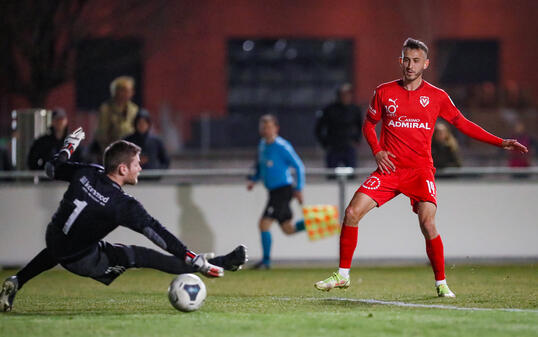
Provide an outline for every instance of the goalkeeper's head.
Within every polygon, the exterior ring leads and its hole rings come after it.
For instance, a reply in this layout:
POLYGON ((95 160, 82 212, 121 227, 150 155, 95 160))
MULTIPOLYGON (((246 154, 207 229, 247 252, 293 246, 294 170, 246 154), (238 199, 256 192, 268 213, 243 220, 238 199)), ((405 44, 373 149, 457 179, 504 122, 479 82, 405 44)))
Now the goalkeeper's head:
POLYGON ((126 185, 124 184, 135 185, 138 181, 138 175, 142 169, 140 165, 140 156, 141 148, 133 143, 124 140, 120 140, 111 144, 105 149, 103 163, 104 161, 105 172, 107 176, 121 186, 126 185))

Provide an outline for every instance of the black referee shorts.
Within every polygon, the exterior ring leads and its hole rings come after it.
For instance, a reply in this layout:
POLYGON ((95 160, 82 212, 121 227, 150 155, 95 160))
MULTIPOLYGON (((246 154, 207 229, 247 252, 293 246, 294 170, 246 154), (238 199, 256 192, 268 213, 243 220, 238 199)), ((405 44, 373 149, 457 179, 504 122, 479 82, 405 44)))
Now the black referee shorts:
POLYGON ((89 277, 106 285, 109 285, 127 269, 135 265, 134 251, 127 246, 119 244, 111 244, 104 241, 100 241, 84 255, 74 261, 66 262, 61 262, 62 266, 72 273, 82 276, 89 277))
POLYGON ((263 217, 275 219, 280 224, 292 218, 292 212, 290 207, 290 203, 293 196, 293 189, 292 185, 287 185, 269 191, 269 199, 266 207, 263 214, 263 217))

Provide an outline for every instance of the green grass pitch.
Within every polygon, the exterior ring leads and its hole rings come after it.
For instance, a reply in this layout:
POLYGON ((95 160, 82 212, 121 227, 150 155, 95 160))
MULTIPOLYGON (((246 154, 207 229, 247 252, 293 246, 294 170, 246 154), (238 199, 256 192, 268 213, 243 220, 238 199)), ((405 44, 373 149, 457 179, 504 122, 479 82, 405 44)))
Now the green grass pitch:
MULTIPOLYGON (((172 308, 168 301, 166 291, 173 275, 147 270, 130 270, 108 287, 59 269, 50 271, 29 282, 17 295, 13 312, 0 314, 0 337, 37 336, 304 336, 488 336, 538 336, 538 270, 534 264, 509 266, 448 266, 448 281, 457 299, 435 298, 431 269, 426 266, 404 267, 357 267, 352 270, 352 286, 346 291, 339 290, 323 293, 314 289, 313 283, 328 276, 334 269, 279 268, 268 271, 250 271, 228 272, 223 279, 204 279, 208 289, 208 298, 200 311, 189 313, 182 313, 172 308), (465 308, 491 308, 496 310, 469 311, 434 308, 420 308, 358 302, 358 298, 419 304, 455 306, 465 308), (502 308, 526 309, 522 311, 506 311, 502 308), (349 302, 334 298, 349 298, 349 302)), ((2 271, 2 280, 14 271, 2 271)))

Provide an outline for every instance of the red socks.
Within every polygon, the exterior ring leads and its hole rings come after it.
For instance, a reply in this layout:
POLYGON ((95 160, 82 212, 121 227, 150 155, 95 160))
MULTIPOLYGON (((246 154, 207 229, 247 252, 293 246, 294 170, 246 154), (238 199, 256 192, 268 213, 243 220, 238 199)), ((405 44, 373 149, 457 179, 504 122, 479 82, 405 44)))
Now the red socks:
POLYGON ((430 261, 432 268, 434 272, 436 282, 437 281, 446 279, 445 274, 444 248, 441 238, 439 234, 438 236, 431 240, 426 240, 426 249, 427 255, 430 261))
POLYGON ((340 263, 339 268, 345 268, 350 269, 351 265, 353 254, 357 245, 358 237, 358 227, 355 227, 343 225, 342 228, 340 238, 340 263))
MULTIPOLYGON (((349 269, 351 266, 353 254, 357 245, 358 231, 358 227, 347 226, 343 225, 340 237, 340 268, 345 268, 349 269)), ((444 249, 440 234, 437 237, 431 240, 426 240, 426 251, 434 272, 436 281, 445 280, 445 272, 444 249)))

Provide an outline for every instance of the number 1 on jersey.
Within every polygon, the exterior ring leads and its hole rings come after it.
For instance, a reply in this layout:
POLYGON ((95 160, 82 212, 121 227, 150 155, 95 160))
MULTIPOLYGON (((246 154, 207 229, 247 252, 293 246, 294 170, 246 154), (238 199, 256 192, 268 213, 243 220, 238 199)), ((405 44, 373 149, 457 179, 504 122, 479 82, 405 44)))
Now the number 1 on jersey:
POLYGON ((63 232, 67 235, 70 229, 74 222, 82 211, 87 205, 87 201, 81 201, 77 199, 74 199, 75 208, 67 220, 63 228, 63 232))

